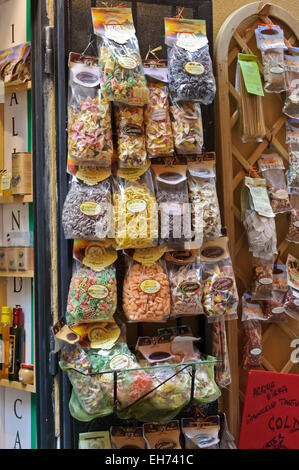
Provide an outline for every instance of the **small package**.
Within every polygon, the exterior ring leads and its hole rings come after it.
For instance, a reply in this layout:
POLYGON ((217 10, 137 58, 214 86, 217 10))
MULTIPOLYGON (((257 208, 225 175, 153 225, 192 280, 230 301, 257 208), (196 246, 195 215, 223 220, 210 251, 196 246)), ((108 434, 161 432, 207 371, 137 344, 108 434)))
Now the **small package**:
POLYGON ((170 289, 166 265, 165 261, 161 259, 164 253, 156 248, 148 249, 135 250, 134 254, 132 259, 128 257, 127 262, 127 268, 123 286, 123 310, 128 321, 133 322, 165 322, 169 316, 170 308, 170 289))
POLYGON ((286 88, 284 58, 284 51, 287 47, 284 41, 284 32, 279 26, 270 24, 271 25, 258 25, 255 31, 257 42, 257 47, 261 50, 264 73, 264 78, 265 84, 263 89, 267 92, 279 93, 286 90, 286 88))
POLYGON ((130 8, 92 8, 92 18, 95 34, 98 38, 99 62, 101 73, 101 89, 103 97, 109 101, 119 102, 133 106, 142 106, 148 102, 149 98, 149 94, 145 78, 132 16, 132 12, 130 8))
POLYGON ((223 388, 228 386, 231 382, 230 364, 229 361, 228 348, 226 332, 225 321, 221 319, 212 323, 212 355, 221 362, 215 364, 215 380, 219 387, 223 388))
POLYGON ((113 450, 114 449, 128 450, 137 449, 146 449, 146 443, 143 434, 143 427, 113 426, 110 429, 110 437, 113 450))
POLYGON ((111 444, 110 440, 109 431, 94 431, 96 432, 80 433, 79 436, 79 443, 78 448, 81 449, 89 450, 100 449, 111 449, 111 444))
POLYGON ((152 173, 149 165, 143 169, 130 170, 123 168, 118 169, 116 177, 113 178, 113 199, 114 221, 114 230, 117 249, 132 249, 149 248, 157 245, 158 235, 158 207, 155 195, 152 173))
POLYGON ((70 53, 69 60, 69 85, 68 108, 68 165, 71 169, 72 161, 78 164, 91 164, 103 167, 110 167, 113 155, 113 149, 111 119, 111 104, 102 98, 100 88, 100 71, 97 58, 82 55, 75 53, 70 53))
POLYGON ((289 212, 291 209, 285 178, 285 170, 283 161, 281 157, 274 153, 270 155, 268 154, 262 154, 258 160, 258 165, 261 172, 266 181, 267 189, 269 194, 271 206, 274 214, 289 212))
POLYGON ((206 21, 195 19, 165 18, 165 43, 168 47, 169 85, 171 97, 175 101, 179 101, 183 100, 199 102, 205 105, 211 104, 214 99, 216 91, 215 79, 213 73, 212 61, 209 52, 208 40, 206 34, 206 21))
POLYGON ((286 236, 286 241, 298 244, 299 242, 299 193, 291 193, 290 196, 290 201, 291 209, 289 223, 289 227, 288 232, 286 236))
POLYGON ((299 192, 299 120, 295 119, 290 119, 286 121, 286 142, 288 146, 289 154, 289 162, 288 181, 288 185, 290 192, 294 191, 299 192))
POLYGON ((253 257, 253 264, 252 269, 253 273, 252 284, 252 300, 271 300, 272 296, 273 288, 273 265, 274 267, 273 255, 268 257, 261 258, 257 257, 253 257))
POLYGON ((170 317, 173 318, 189 315, 196 315, 204 313, 201 301, 202 295, 202 286, 201 265, 196 251, 186 250, 188 251, 172 252, 167 252, 165 255, 170 285, 171 304, 170 317))
POLYGON ((116 124, 117 132, 117 141, 119 166, 125 168, 142 168, 146 166, 147 162, 147 156, 145 144, 143 109, 144 108, 131 106, 120 105, 115 107, 116 124))
POLYGON ((104 239, 110 236, 112 228, 111 182, 109 177, 92 186, 81 181, 73 177, 70 188, 64 203, 62 215, 62 223, 64 230, 65 237, 68 239, 73 239, 77 238, 91 240, 95 239, 100 240, 104 239))
POLYGON ((184 101, 179 103, 174 101, 170 106, 171 120, 176 154, 180 155, 201 154, 203 146, 203 125, 200 104, 192 102, 184 101))
POLYGON ((228 248, 228 241, 227 237, 220 237, 220 238, 204 243, 200 250, 200 259, 202 264, 203 288, 203 305, 205 314, 209 322, 216 321, 222 319, 232 320, 237 318, 237 310, 239 298, 232 264, 228 248))
POLYGON ((284 306, 286 314, 298 321, 299 317, 299 262, 293 255, 289 254, 287 260, 286 265, 288 285, 288 290, 284 306))
POLYGON ((299 119, 299 48, 295 47, 288 47, 284 52, 284 62, 286 78, 286 88, 287 90, 285 103, 283 109, 284 114, 285 114, 291 118, 299 119))
POLYGON ((143 432, 145 440, 149 449, 164 450, 177 449, 181 449, 180 438, 180 426, 179 421, 172 421, 165 424, 143 424, 143 432))
POLYGON ((256 320, 249 320, 244 322, 243 323, 244 330, 243 345, 243 350, 242 363, 244 369, 261 368, 262 350, 262 329, 260 321, 256 320))
POLYGON ((221 236, 221 218, 216 186, 216 167, 215 154, 211 152, 197 157, 188 157, 188 179, 189 197, 191 205, 192 221, 192 229, 195 239, 201 239, 205 242, 211 239, 221 236))
POLYGON ((185 449, 219 449, 219 441, 220 423, 219 416, 209 416, 204 418, 182 418, 182 430, 185 440, 185 449))
POLYGON ((251 295, 247 293, 245 293, 242 298, 242 321, 257 320, 263 320, 265 319, 262 308, 259 302, 255 300, 253 300, 251 295))

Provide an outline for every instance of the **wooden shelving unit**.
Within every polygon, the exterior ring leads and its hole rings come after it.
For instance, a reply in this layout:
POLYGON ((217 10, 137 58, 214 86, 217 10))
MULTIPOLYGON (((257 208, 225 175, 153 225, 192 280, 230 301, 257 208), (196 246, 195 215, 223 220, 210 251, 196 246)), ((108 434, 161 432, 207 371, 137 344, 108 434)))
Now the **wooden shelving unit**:
POLYGON ((35 393, 36 391, 35 385, 31 385, 23 384, 20 382, 14 381, 10 381, 6 379, 0 379, 0 387, 5 387, 13 389, 26 391, 31 393, 35 393))
POLYGON ((23 91, 27 91, 31 89, 31 81, 30 81, 22 83, 17 84, 13 84, 15 83, 5 85, 5 94, 15 93, 23 91))
POLYGON ((0 196, 0 204, 4 204, 21 203, 29 203, 33 202, 33 196, 31 195, 26 195, 24 196, 0 196))
POLYGON ((7 277, 12 277, 29 278, 33 278, 34 276, 34 271, 32 270, 28 270, 26 271, 0 271, 0 277, 4 278, 7 277))

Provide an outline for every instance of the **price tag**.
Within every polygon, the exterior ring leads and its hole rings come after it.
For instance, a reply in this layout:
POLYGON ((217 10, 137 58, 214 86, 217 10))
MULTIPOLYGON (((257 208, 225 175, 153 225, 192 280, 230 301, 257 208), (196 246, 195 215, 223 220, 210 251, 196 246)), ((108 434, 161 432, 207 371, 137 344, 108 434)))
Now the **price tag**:
POLYGON ((259 68, 257 62, 257 57, 253 55, 247 54, 238 54, 238 61, 240 65, 245 84, 247 92, 255 95, 264 96, 263 88, 261 80, 259 68))

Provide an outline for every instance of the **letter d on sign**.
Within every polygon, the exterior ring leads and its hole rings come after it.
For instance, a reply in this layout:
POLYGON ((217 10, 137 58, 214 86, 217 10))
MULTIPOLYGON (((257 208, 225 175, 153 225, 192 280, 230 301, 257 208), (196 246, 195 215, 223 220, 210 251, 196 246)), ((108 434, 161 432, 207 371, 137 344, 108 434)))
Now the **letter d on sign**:
POLYGON ((290 359, 292 363, 299 363, 299 339, 293 339, 291 343, 291 348, 295 348, 295 349, 291 354, 290 359))

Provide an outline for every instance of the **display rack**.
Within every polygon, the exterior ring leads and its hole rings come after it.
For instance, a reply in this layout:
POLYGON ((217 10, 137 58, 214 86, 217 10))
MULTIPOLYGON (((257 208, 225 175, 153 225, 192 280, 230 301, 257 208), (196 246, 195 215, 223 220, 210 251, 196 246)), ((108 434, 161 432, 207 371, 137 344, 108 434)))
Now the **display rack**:
MULTIPOLYGON (((262 72, 260 51, 257 50, 254 30, 258 24, 272 22, 282 27, 288 43, 298 43, 299 33, 299 24, 289 12, 276 5, 263 2, 254 2, 235 11, 223 24, 218 34, 215 46, 215 60, 218 92, 217 99, 218 116, 217 157, 223 216, 229 234, 230 248, 240 296, 249 289, 251 277, 251 257, 241 219, 240 194, 244 176, 248 174, 249 167, 255 165, 259 157, 271 142, 275 150, 282 156, 288 168, 288 151, 285 142, 285 123, 288 117, 282 114, 283 98, 280 94, 265 93, 263 102, 267 134, 265 139, 259 143, 242 143, 238 125, 239 117, 238 108, 239 94, 235 87, 236 66, 238 53, 244 51, 257 55, 259 59, 259 67, 262 72)), ((299 331, 298 322, 290 319, 287 324, 268 324, 263 327, 263 351, 262 366, 264 370, 293 373, 299 373, 299 366, 290 361, 291 350, 290 345, 291 340, 298 336, 299 331)), ((240 349, 242 331, 241 324, 235 321, 230 323, 228 329, 228 340, 230 356, 230 362, 233 380, 228 393, 227 408, 229 412, 228 420, 231 431, 237 439, 239 432, 240 416, 244 399, 247 380, 247 374, 239 365, 238 357, 240 349)), ((277 240, 281 261, 285 263, 287 254, 291 253, 298 258, 299 254, 298 245, 288 244, 285 239, 288 227, 287 215, 279 214, 276 218, 277 240)))

